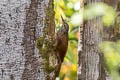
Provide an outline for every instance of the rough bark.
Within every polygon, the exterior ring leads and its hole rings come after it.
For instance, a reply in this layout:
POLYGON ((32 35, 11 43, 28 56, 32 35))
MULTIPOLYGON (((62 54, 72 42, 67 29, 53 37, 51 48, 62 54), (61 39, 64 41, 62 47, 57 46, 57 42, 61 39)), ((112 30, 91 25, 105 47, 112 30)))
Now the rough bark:
MULTIPOLYGON (((44 80, 48 79, 46 77, 48 74, 43 70, 44 66, 43 68, 42 58, 37 48, 36 47, 36 39, 41 36, 45 34, 46 36, 47 37, 54 38, 54 9, 53 0, 0 0, 0 79, 3 80, 44 80), (47 34, 44 33, 46 33, 44 30, 45 27, 47 27, 47 34)), ((53 76, 54 74, 50 75, 53 76)))
MULTIPOLYGON (((103 56, 100 51, 98 47, 98 45, 102 42, 102 38, 101 35, 100 35, 103 28, 103 23, 102 25, 101 19, 102 18, 98 17, 92 20, 85 21, 83 22, 83 26, 81 26, 83 30, 79 33, 81 34, 80 37, 82 36, 82 41, 83 42, 79 43, 79 48, 81 44, 82 46, 82 50, 80 51, 79 49, 78 53, 79 51, 78 58, 78 80, 106 80, 106 76, 104 68, 103 57, 103 56)), ((86 0, 85 4, 89 4, 97 2, 101 2, 101 0, 86 0)))
MULTIPOLYGON (((82 49, 81 51, 79 50, 78 59, 78 80, 111 80, 111 79, 106 72, 105 69, 104 56, 100 51, 98 47, 99 43, 101 43, 103 41, 117 41, 119 38, 120 33, 119 24, 120 20, 119 22, 119 13, 120 9, 118 9, 119 7, 117 5, 119 1, 120 0, 104 0, 103 1, 104 2, 111 6, 116 10, 118 11, 118 15, 116 19, 117 23, 116 25, 116 23, 111 26, 113 27, 103 27, 103 23, 101 23, 101 21, 100 17, 95 18, 97 19, 86 21, 84 21, 83 26, 80 27, 82 27, 82 31, 79 33, 81 33, 80 38, 82 35, 82 41, 80 44, 80 39, 79 42, 79 47, 80 49, 80 45, 82 45, 82 49), (116 29, 115 26, 118 26, 116 29)), ((101 0, 86 0, 86 1, 87 4, 97 2, 101 1, 100 2, 103 0, 101 0)))

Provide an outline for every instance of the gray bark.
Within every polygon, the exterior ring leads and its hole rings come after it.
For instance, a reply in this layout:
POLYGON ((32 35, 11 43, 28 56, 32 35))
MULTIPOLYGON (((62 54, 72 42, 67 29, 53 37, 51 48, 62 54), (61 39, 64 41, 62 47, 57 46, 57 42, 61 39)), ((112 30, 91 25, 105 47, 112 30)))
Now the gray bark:
MULTIPOLYGON (((82 45, 82 49, 77 52, 79 52, 78 57, 78 80, 106 80, 106 74, 104 69, 103 56, 98 47, 98 45, 102 42, 102 38, 100 34, 101 34, 103 27, 103 25, 100 17, 98 17, 92 20, 85 21, 83 22, 83 26, 81 26, 82 31, 80 33, 81 35, 80 36, 82 40, 82 41, 81 43, 79 39, 79 49, 81 44, 82 45)), ((86 0, 86 3, 84 4, 89 4, 97 2, 101 2, 101 0, 86 0)))
MULTIPOLYGON (((79 49, 78 59, 78 80, 111 80, 111 79, 105 70, 105 66, 106 68, 104 61, 104 56, 100 51, 98 47, 99 44, 103 41, 117 41, 119 38, 119 34, 120 36, 119 31, 120 29, 117 29, 115 32, 115 28, 114 28, 116 25, 117 24, 113 24, 112 27, 103 27, 103 22, 102 24, 101 19, 102 18, 98 17, 92 20, 84 21, 83 25, 79 28, 83 29, 80 31, 81 35, 80 36, 82 40, 82 41, 81 43, 79 39, 79 48, 81 47, 80 45, 82 45, 82 50, 79 49), (117 30, 119 32, 116 32, 117 30)), ((87 5, 88 4, 91 3, 100 2, 104 2, 113 7, 113 8, 117 10, 117 5, 119 0, 102 0, 104 1, 100 0, 86 0, 87 5)), ((119 20, 116 21, 118 22, 117 25, 118 27, 119 25, 119 20)), ((119 15, 118 18, 116 19, 119 19, 119 15)))
POLYGON ((103 64, 101 63, 101 59, 102 61, 104 60, 100 58, 103 58, 100 56, 102 56, 99 50, 98 45, 102 42, 102 38, 100 36, 98 27, 102 27, 103 25, 101 24, 101 20, 100 18, 96 18, 96 19, 88 21, 85 24, 84 22, 83 37, 83 42, 82 51, 79 51, 79 59, 78 64, 79 72, 82 72, 78 74, 78 80, 105 80, 105 77, 102 76, 105 76, 104 67, 103 69, 103 64))
MULTIPOLYGON (((52 6, 53 1, 54 0, 0 0, 0 80, 45 80, 46 78, 46 74, 43 70, 42 58, 40 54, 38 54, 39 52, 37 48, 36 47, 36 39, 44 34, 44 30, 45 25, 48 25, 47 27, 49 28, 50 27, 51 29, 50 25, 54 25, 54 16, 53 5, 52 6), (52 13, 49 13, 51 16, 48 16, 46 11, 49 5, 51 5, 51 7, 48 8, 50 8, 52 13), (49 18, 47 23, 45 24, 45 19, 46 17, 49 18), (49 23, 50 19, 53 21, 53 22, 49 23), (50 17, 52 16, 52 19, 50 17)), ((51 33, 51 36, 53 36, 54 32, 54 26, 52 27, 53 33, 51 33)))

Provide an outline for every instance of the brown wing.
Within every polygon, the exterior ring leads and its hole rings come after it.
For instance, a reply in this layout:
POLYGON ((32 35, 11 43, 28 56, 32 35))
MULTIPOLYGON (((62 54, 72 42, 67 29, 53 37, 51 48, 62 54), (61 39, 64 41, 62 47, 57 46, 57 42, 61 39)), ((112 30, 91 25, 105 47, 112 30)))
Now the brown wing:
POLYGON ((68 46, 68 36, 66 34, 65 36, 63 32, 62 34, 58 34, 58 36, 57 41, 58 39, 57 50, 59 51, 60 59, 61 57, 61 62, 63 62, 65 56, 68 46))

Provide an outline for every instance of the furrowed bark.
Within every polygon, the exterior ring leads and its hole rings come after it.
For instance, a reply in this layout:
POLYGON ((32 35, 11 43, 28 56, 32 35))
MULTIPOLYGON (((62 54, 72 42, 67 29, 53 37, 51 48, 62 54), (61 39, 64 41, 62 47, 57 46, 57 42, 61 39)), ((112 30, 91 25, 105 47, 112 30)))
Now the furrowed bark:
MULTIPOLYGON (((54 16, 54 9, 53 0, 1 0, 0 3, 0 60, 0 79, 5 80, 48 80, 48 76, 50 77, 49 80, 53 80, 53 79, 55 75, 54 70, 53 73, 49 74, 44 71, 44 67, 42 57, 39 50, 38 50, 36 46, 36 39, 44 35, 48 42, 50 38, 51 42, 54 38, 55 31, 54 16)), ((54 54, 52 55, 48 55, 48 57, 52 57, 52 60, 48 61, 50 62, 50 65, 55 64, 56 60, 56 58, 54 54)), ((54 53, 53 49, 51 52, 52 53, 54 53)), ((49 47, 51 48, 52 46, 50 45, 49 47)))
MULTIPOLYGON (((100 17, 97 17, 91 20, 84 21, 82 27, 81 25, 80 30, 82 29, 82 31, 80 31, 81 36, 80 34, 80 38, 81 37, 79 40, 78 59, 78 80, 106 80, 106 74, 104 69, 104 65, 103 61, 104 62, 102 53, 100 51, 98 45, 102 42, 102 38, 100 33, 103 31, 103 25, 100 17), (80 48, 81 46, 79 45, 82 45, 82 47, 81 51, 80 48), (82 42, 80 40, 81 38, 82 42)), ((85 5, 88 4, 97 3, 95 2, 100 2, 103 0, 86 0, 85 5)))

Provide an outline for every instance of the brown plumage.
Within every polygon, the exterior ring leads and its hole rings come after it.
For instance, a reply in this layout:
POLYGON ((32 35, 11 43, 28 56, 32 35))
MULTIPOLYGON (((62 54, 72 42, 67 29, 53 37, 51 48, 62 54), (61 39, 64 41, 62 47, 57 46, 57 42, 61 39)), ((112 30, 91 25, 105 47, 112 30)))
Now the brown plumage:
POLYGON ((61 66, 62 63, 66 54, 68 46, 68 36, 69 26, 64 20, 61 15, 62 23, 62 25, 60 29, 58 31, 56 35, 57 44, 56 49, 59 54, 58 57, 58 62, 59 60, 58 67, 56 69, 56 75, 54 76, 58 77, 59 75, 60 70, 61 66))
POLYGON ((63 61, 67 51, 68 45, 68 36, 69 26, 64 20, 61 15, 62 22, 63 22, 61 27, 57 33, 57 50, 59 53, 59 55, 60 57, 62 63, 63 61))

